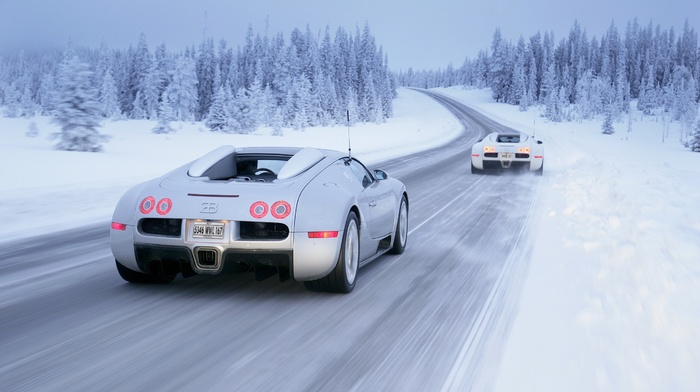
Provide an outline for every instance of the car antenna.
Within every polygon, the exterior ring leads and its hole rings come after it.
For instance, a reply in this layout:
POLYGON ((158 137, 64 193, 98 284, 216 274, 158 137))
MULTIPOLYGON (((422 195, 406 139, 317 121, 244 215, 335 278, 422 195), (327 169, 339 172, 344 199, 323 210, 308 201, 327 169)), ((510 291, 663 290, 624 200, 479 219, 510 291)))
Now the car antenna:
POLYGON ((349 110, 346 110, 347 125, 348 139, 348 158, 351 159, 352 159, 351 154, 351 149, 350 130, 350 125, 349 110))

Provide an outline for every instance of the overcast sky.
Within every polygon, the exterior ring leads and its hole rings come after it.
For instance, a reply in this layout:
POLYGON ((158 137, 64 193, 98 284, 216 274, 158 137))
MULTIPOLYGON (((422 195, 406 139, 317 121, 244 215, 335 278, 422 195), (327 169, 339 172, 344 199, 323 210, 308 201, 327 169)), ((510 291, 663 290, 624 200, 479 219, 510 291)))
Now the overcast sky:
POLYGON ((362 29, 367 22, 371 31, 389 57, 389 67, 394 70, 445 68, 449 63, 459 67, 466 57, 474 58, 480 49, 488 49, 495 30, 498 26, 506 39, 516 42, 521 35, 528 38, 538 32, 554 31, 556 41, 567 36, 576 19, 589 36, 601 38, 613 21, 622 35, 627 23, 636 17, 642 27, 651 22, 665 30, 674 27, 679 33, 687 19, 693 29, 700 30, 700 0, 581 0, 573 2, 562 0, 423 0, 357 0, 343 1, 321 0, 121 0, 0 0, 0 49, 43 47, 49 45, 62 47, 69 36, 76 45, 97 48, 103 40, 111 48, 124 48, 137 43, 141 32, 145 33, 149 49, 154 50, 157 45, 164 42, 169 50, 179 50, 188 45, 199 44, 205 34, 217 41, 223 38, 233 47, 242 45, 248 26, 263 35, 267 20, 270 34, 282 32, 287 40, 295 27, 305 31, 307 25, 315 32, 323 33, 327 24, 333 33, 341 26, 354 33, 356 25, 362 29))

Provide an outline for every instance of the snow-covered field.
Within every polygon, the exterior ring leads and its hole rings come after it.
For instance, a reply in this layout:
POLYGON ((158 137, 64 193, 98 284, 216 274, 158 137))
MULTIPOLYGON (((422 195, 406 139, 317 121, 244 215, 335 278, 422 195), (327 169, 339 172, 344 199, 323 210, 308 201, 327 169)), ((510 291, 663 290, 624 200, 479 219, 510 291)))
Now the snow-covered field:
MULTIPOLYGON (((468 103, 512 127, 535 133, 545 144, 545 172, 538 191, 538 206, 533 218, 533 259, 514 326, 505 354, 496 390, 511 391, 700 391, 700 181, 700 155, 680 146, 677 124, 671 124, 669 138, 662 144, 663 121, 634 112, 631 132, 625 123, 615 124, 617 133, 609 137, 601 134, 600 121, 577 123, 547 123, 534 110, 519 112, 517 107, 490 102, 490 92, 454 88, 438 90, 468 103)), ((132 185, 161 174, 221 145, 306 145, 347 150, 347 127, 317 128, 302 131, 285 130, 284 137, 270 136, 268 128, 251 135, 212 134, 199 123, 177 123, 177 134, 152 135, 153 121, 108 121, 100 131, 112 136, 103 153, 57 152, 48 136, 59 129, 46 118, 26 119, 0 118, 0 174, 3 184, 0 194, 0 239, 11 239, 99 221, 107 222, 120 195, 132 185), (39 136, 31 138, 24 135, 35 121, 39 136)), ((419 93, 403 89, 395 103, 395 117, 380 125, 359 125, 351 128, 353 154, 370 163, 446 143, 459 133, 460 125, 441 106, 419 93)))
POLYGON ((663 143, 663 120, 632 113, 633 122, 629 133, 627 122, 615 124, 616 134, 608 136, 601 134, 601 121, 578 123, 549 123, 529 112, 520 112, 517 107, 488 102, 488 91, 442 90, 472 104, 508 125, 534 133, 545 142, 545 175, 540 186, 533 258, 520 309, 505 355, 497 388, 502 391, 700 391, 700 154, 691 152, 680 144, 678 124, 672 124, 668 139, 663 143))

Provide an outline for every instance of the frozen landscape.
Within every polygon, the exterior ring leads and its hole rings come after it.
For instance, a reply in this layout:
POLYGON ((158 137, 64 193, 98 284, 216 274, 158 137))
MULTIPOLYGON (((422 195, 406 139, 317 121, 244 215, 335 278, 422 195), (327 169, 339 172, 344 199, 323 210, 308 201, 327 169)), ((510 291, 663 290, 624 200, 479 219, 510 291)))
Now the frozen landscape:
MULTIPOLYGON (((540 106, 521 112, 517 106, 492 102, 490 90, 432 89, 455 98, 508 126, 536 135, 545 144, 545 173, 538 184, 535 211, 529 224, 534 250, 519 306, 495 385, 498 391, 667 391, 694 391, 700 389, 700 313, 700 155, 680 145, 680 124, 666 125, 662 118, 633 110, 629 121, 615 123, 614 135, 601 134, 601 118, 579 122, 549 122, 540 116, 540 106)), ((4 183, 0 204, 0 214, 7 223, 0 228, 0 236, 7 241, 103 221, 108 226, 113 207, 125 189, 194 159, 224 143, 236 146, 273 145, 312 146, 346 151, 348 127, 315 127, 300 131, 285 129, 283 136, 271 136, 270 128, 261 128, 252 135, 210 133, 201 122, 174 122, 175 134, 153 134, 154 120, 105 121, 99 131, 112 137, 101 154, 53 150, 56 141, 47 137, 59 129, 47 117, 0 119, 3 141, 0 145, 0 174, 4 183), (25 136, 34 123, 39 134, 34 137, 25 136)), ((353 154, 370 165, 447 143, 461 133, 461 126, 443 107, 418 92, 400 88, 393 117, 383 124, 356 124, 350 128, 353 154)), ((454 164, 468 166, 467 153, 464 161, 454 164)))

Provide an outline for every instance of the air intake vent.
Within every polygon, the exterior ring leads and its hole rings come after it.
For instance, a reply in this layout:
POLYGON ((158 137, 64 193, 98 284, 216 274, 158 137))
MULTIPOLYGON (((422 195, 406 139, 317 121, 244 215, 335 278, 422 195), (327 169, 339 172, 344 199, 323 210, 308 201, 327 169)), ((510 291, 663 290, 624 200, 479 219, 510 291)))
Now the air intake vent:
POLYGON ((152 218, 143 218, 139 224, 139 230, 142 234, 175 237, 181 237, 182 219, 174 219, 152 218))
POLYGON ((285 240, 289 235, 289 228, 284 224, 273 222, 244 222, 240 222, 240 231, 239 235, 242 240, 285 240))

